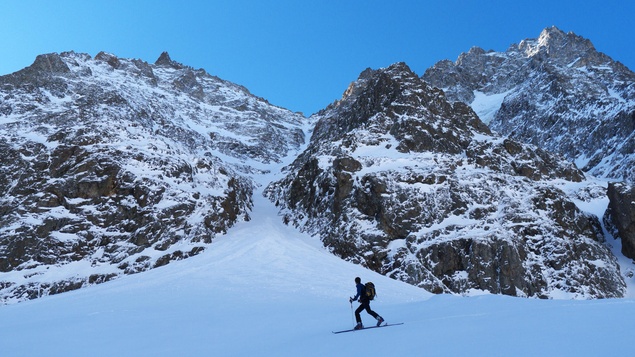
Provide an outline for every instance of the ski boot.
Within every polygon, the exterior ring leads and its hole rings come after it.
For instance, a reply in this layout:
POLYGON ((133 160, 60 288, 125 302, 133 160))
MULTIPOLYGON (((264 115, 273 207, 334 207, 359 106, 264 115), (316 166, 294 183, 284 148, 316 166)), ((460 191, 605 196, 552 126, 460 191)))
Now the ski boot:
POLYGON ((384 319, 380 316, 378 316, 377 319, 377 325, 375 326, 379 327, 384 321, 384 319))
POLYGON ((363 326, 361 322, 358 322, 356 326, 355 325, 354 330, 358 330, 363 329, 363 326))

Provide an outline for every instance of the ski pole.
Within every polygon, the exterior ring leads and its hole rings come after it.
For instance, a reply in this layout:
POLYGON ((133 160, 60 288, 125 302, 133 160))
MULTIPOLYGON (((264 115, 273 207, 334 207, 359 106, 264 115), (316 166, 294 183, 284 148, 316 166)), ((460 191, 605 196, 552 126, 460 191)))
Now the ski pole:
POLYGON ((355 322, 353 308, 352 301, 350 301, 352 321, 354 325, 355 322))

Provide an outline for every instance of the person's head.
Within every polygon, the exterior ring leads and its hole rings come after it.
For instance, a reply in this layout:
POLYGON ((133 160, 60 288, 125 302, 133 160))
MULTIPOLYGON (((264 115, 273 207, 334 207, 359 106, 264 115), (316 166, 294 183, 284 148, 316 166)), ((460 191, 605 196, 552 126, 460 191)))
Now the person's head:
POLYGON ((358 277, 355 278, 355 283, 358 284, 360 284, 361 283, 361 279, 358 277))

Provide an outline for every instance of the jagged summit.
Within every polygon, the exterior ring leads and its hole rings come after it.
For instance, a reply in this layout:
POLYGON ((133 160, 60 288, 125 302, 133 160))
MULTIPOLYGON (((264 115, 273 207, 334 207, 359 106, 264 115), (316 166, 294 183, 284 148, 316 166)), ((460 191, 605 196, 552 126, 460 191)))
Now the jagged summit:
POLYGON ((183 68, 183 65, 171 59, 167 51, 164 51, 155 62, 155 65, 160 66, 171 67, 175 69, 179 69, 183 68))
MULTIPOLYGON (((554 26, 544 29, 537 39, 530 39, 521 41, 516 48, 520 51, 524 52, 526 56, 531 57, 540 55, 547 56, 553 59, 563 61, 563 64, 568 64, 577 57, 594 57, 599 55, 590 40, 577 35, 571 31, 567 33, 554 26)), ((603 60, 599 58, 596 60, 603 60)))
POLYGON ((52 75, 67 74, 71 72, 71 71, 67 64, 63 60, 61 55, 57 53, 39 54, 31 65, 14 73, 6 75, 0 77, 4 79, 3 82, 18 86, 23 85, 27 82, 36 83, 39 85, 45 85, 52 75), (40 79, 45 79, 44 81, 40 82, 40 79))
POLYGON ((29 67, 28 66, 29 70, 46 72, 49 73, 67 73, 71 71, 58 54, 54 53, 49 53, 51 54, 38 55, 35 60, 33 64, 29 67))
POLYGON ((367 87, 368 82, 371 78, 379 73, 383 73, 392 78, 407 78, 418 77, 405 62, 398 62, 385 68, 375 69, 368 68, 361 72, 357 80, 352 82, 343 94, 341 99, 330 106, 336 106, 352 97, 354 97, 367 87))
POLYGON ((373 130, 390 130, 399 143, 397 149, 404 152, 428 150, 456 152, 462 151, 467 145, 473 133, 490 134, 489 129, 479 120, 471 109, 462 103, 448 104, 442 91, 431 87, 401 61, 388 67, 375 70, 367 69, 361 73, 357 81, 353 82, 346 91, 341 99, 317 114, 321 119, 316 126, 312 141, 319 142, 341 138, 356 129, 369 128, 373 130), (420 118, 416 125, 427 129, 424 133, 418 128, 412 127, 413 122, 398 120, 405 116, 420 118))
POLYGON ((635 115, 635 74, 620 63, 597 51, 589 40, 570 32, 566 33, 555 26, 543 30, 538 38, 521 41, 518 45, 513 45, 505 52, 487 52, 475 49, 460 55, 456 62, 441 61, 426 71, 423 77, 429 83, 444 90, 450 100, 468 103, 492 129, 518 140, 531 143, 560 154, 575 162, 586 171, 598 176, 635 182, 635 174, 631 168, 635 162, 635 129, 632 119, 635 115))

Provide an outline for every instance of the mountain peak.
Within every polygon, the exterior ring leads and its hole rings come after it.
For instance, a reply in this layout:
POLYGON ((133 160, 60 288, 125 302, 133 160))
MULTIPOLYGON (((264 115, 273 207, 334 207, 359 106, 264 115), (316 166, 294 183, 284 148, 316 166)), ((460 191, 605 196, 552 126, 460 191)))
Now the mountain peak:
POLYGON ((50 53, 36 56, 34 63, 28 68, 35 71, 51 73, 67 73, 71 71, 64 62, 61 57, 58 53, 50 53))
POLYGON ((474 49, 460 55, 456 63, 446 61, 436 64, 424 74, 424 80, 439 88, 443 88, 448 99, 469 103, 481 118, 488 122, 491 128, 501 133, 511 135, 514 139, 532 143, 576 161, 583 170, 597 176, 635 180, 635 176, 626 158, 632 156, 634 146, 630 145, 633 126, 631 116, 634 111, 635 91, 632 84, 635 80, 635 74, 623 65, 595 49, 591 41, 572 32, 566 32, 555 26, 544 28, 537 38, 523 40, 518 45, 513 45, 505 52, 480 53, 474 49), (619 153, 613 153, 607 146, 620 147, 619 153))
POLYGON ((566 33, 555 26, 551 26, 544 29, 540 34, 537 41, 539 47, 546 47, 552 50, 561 48, 565 46, 570 42, 576 42, 578 39, 583 40, 572 32, 566 33))
POLYGON ((410 68, 405 62, 397 62, 387 67, 376 69, 367 68, 361 72, 356 81, 350 83, 349 87, 344 92, 341 99, 331 105, 339 106, 345 101, 352 101, 359 94, 363 91, 370 89, 384 91, 394 87, 403 80, 410 79, 403 83, 415 81, 419 78, 410 68), (388 84, 392 81, 392 85, 388 84))
POLYGON ((520 42, 518 49, 525 52, 528 58, 541 54, 545 54, 551 57, 562 57, 568 59, 573 56, 577 56, 595 52, 595 48, 589 40, 570 32, 566 33, 555 26, 551 26, 543 30, 537 39, 527 39, 520 42))
POLYGON ((183 68, 183 65, 175 61, 173 61, 167 51, 163 51, 165 52, 162 52, 158 59, 156 60, 155 65, 169 67, 171 67, 175 69, 179 69, 183 68))
POLYGON ((107 63, 112 67, 114 68, 118 68, 121 64, 121 63, 117 56, 116 56, 112 54, 101 51, 95 56, 95 60, 99 61, 103 61, 107 63))
POLYGON ((415 74, 405 62, 397 62, 385 68, 385 71, 394 73, 397 72, 405 72, 409 74, 415 74))
POLYGON ((405 62, 396 62, 386 67, 378 69, 374 69, 368 68, 361 72, 358 77, 358 81, 362 81, 370 79, 373 76, 379 74, 386 74, 392 77, 397 76, 401 76, 406 75, 410 76, 412 75, 416 76, 416 75, 405 62))
POLYGON ((567 35, 566 34, 566 33, 555 26, 551 26, 544 29, 542 31, 539 37, 539 39, 562 38, 567 35))

